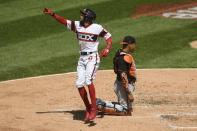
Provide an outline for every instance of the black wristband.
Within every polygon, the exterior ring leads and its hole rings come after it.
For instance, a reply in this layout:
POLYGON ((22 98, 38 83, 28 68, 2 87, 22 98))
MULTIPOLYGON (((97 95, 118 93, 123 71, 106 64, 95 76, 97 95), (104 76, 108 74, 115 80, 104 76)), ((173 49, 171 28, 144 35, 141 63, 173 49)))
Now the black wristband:
POLYGON ((56 14, 54 13, 53 12, 51 16, 54 16, 56 14))

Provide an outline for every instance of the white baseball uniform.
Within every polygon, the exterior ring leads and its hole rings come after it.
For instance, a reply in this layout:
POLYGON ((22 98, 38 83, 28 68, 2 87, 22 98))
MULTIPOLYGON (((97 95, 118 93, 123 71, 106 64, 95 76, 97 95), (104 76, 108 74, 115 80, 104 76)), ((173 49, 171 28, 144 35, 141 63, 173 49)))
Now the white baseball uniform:
POLYGON ((67 24, 66 25, 67 29, 74 31, 76 33, 79 44, 80 50, 80 57, 78 62, 77 71, 77 76, 76 87, 79 88, 83 87, 86 85, 90 85, 92 84, 99 66, 100 60, 99 54, 98 53, 99 37, 103 37, 106 40, 110 38, 111 36, 111 34, 104 29, 101 25, 97 24, 94 23, 86 27, 80 25, 80 21, 73 21, 67 20, 67 24))

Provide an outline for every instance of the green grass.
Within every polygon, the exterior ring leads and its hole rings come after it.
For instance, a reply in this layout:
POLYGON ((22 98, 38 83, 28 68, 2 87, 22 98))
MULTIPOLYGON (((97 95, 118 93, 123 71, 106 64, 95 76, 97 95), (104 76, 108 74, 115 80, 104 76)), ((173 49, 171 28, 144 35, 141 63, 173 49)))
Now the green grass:
MULTIPOLYGON (((95 1, 83 0, 85 1, 77 0, 56 0, 58 1, 46 0, 42 1, 38 0, 29 1, 21 0, 0 0, 0 81, 39 75, 76 71, 76 68, 79 55, 78 43, 74 33, 65 29, 65 27, 57 22, 49 16, 45 16, 42 12, 42 7, 45 6, 50 8, 60 15, 68 19, 77 20, 79 17, 79 10, 85 8, 90 8, 96 11, 97 15, 97 23, 101 24, 112 34, 113 44, 110 55, 107 57, 101 59, 100 69, 112 69, 112 58, 116 50, 121 47, 119 43, 125 35, 132 35, 136 37, 137 43, 136 51, 133 55, 136 60, 137 68, 165 68, 169 67, 174 68, 197 68, 197 50, 189 47, 188 43, 193 40, 196 40, 197 32, 197 21, 189 20, 180 20, 151 17, 142 17, 131 21, 130 16, 132 12, 138 4, 143 4, 158 3, 172 1, 181 1, 179 0, 121 0, 99 0, 95 1)), ((104 40, 101 40, 99 50, 102 50, 106 45, 104 40)))

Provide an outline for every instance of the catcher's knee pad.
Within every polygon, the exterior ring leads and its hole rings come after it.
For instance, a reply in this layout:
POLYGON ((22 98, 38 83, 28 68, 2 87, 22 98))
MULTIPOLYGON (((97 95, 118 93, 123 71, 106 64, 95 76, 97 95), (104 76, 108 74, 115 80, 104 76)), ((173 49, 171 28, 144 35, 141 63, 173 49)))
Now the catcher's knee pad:
POLYGON ((122 114, 128 114, 128 112, 127 108, 123 107, 125 106, 119 105, 121 104, 117 102, 103 101, 98 98, 96 100, 97 103, 97 107, 99 110, 100 111, 111 114, 113 113, 112 112, 110 113, 107 111, 112 111, 113 110, 114 113, 113 114, 117 114, 115 115, 122 114))

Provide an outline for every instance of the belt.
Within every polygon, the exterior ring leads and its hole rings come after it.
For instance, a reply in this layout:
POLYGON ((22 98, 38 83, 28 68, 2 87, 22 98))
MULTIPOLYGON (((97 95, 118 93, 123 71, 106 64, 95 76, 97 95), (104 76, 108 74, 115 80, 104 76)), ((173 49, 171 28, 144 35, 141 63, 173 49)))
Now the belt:
POLYGON ((80 55, 88 55, 93 53, 95 52, 80 52, 80 55))

